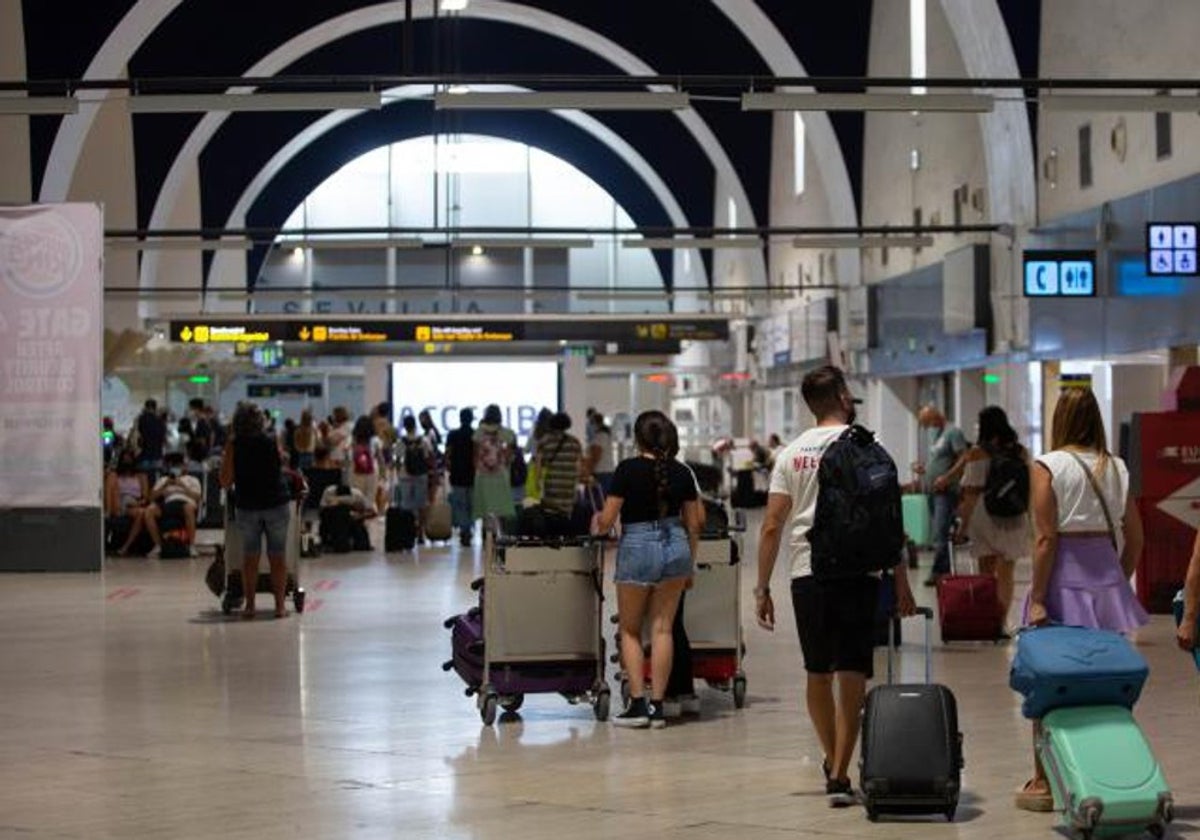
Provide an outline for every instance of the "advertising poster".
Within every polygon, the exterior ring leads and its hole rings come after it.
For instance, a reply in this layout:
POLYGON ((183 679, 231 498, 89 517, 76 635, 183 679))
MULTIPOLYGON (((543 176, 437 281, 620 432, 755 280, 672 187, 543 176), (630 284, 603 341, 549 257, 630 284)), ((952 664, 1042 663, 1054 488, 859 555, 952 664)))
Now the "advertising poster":
POLYGON ((102 216, 100 207, 88 203, 0 208, 0 508, 99 507, 101 502, 100 385, 102 374, 102 216))

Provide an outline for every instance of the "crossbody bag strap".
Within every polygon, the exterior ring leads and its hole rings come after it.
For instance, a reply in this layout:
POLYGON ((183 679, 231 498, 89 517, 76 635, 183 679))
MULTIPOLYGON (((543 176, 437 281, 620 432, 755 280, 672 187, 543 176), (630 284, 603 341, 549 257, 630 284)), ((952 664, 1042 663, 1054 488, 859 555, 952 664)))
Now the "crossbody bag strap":
POLYGON ((1076 453, 1067 452, 1079 465, 1085 474, 1100 503, 1107 525, 1109 537, 1115 551, 1117 546, 1114 523, 1103 492, 1095 476, 1083 460, 1076 453))

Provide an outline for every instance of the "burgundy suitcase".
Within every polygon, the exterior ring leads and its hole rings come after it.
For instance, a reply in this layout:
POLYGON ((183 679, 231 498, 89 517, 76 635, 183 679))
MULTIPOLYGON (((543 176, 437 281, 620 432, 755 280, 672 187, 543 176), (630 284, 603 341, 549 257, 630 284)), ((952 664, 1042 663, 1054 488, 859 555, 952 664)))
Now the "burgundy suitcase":
POLYGON ((943 642, 958 641, 996 641, 1002 638, 1004 621, 999 600, 996 579, 990 575, 970 574, 957 574, 954 561, 954 550, 951 544, 951 573, 942 577, 937 583, 937 599, 942 638, 943 642))

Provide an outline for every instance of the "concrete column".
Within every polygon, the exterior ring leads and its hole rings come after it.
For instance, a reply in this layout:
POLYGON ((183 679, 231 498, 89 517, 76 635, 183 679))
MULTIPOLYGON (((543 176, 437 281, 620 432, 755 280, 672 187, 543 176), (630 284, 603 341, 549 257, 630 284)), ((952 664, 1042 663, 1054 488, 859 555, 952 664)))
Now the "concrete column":
MULTIPOLYGON (((22 204, 32 202, 30 159, 29 118, 25 116, 0 116, 0 203, 22 204)), ((22 7, 21 2, 0 2, 0 79, 23 79, 27 76, 22 7)))
POLYGON ((968 369, 955 372, 953 385, 955 392, 954 403, 956 407, 957 416, 951 420, 961 428, 968 437, 972 436, 972 431, 980 410, 987 405, 986 389, 983 381, 984 371, 980 369, 968 369))

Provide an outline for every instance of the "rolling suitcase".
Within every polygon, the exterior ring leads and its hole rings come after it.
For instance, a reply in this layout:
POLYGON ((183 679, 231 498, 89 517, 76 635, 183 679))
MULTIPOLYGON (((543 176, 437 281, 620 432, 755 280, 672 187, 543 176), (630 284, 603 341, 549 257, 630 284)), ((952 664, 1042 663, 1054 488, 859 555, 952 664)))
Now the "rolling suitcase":
POLYGON ((429 540, 440 541, 446 541, 451 539, 453 532, 451 506, 439 496, 439 500, 430 505, 426 516, 425 535, 429 540))
POLYGON ((386 511, 385 528, 385 552, 411 551, 415 545, 417 534, 417 524, 415 514, 411 511, 401 508, 391 507, 386 511))
POLYGON ((940 813, 953 821, 961 787, 962 736, 958 729, 956 700, 950 689, 930 682, 932 610, 919 607, 918 613, 925 616, 925 682, 918 684, 892 684, 894 643, 888 646, 888 684, 872 688, 867 695, 863 711, 860 762, 860 787, 868 819, 874 821, 882 814, 921 814, 940 813))
POLYGON ((1157 837, 1163 836, 1166 824, 1173 819, 1173 801, 1158 763, 1143 733, 1125 706, 1082 706, 1056 709, 1043 718, 1037 745, 1063 825, 1076 831, 1081 838, 1136 834, 1145 829, 1157 837))
POLYGON ((1088 628, 1052 625, 1023 630, 1018 637, 1017 650, 1010 669, 1010 686, 1025 697, 1022 710, 1025 717, 1037 720, 1058 707, 1116 705, 1133 708, 1148 676, 1148 666, 1145 660, 1124 637, 1113 631, 1088 628))
POLYGON ((974 574, 964 575, 957 573, 954 546, 950 545, 951 574, 943 576, 937 583, 937 599, 942 638, 943 642, 958 641, 997 641, 1003 638, 1004 618, 999 600, 996 579, 989 575, 974 574))

